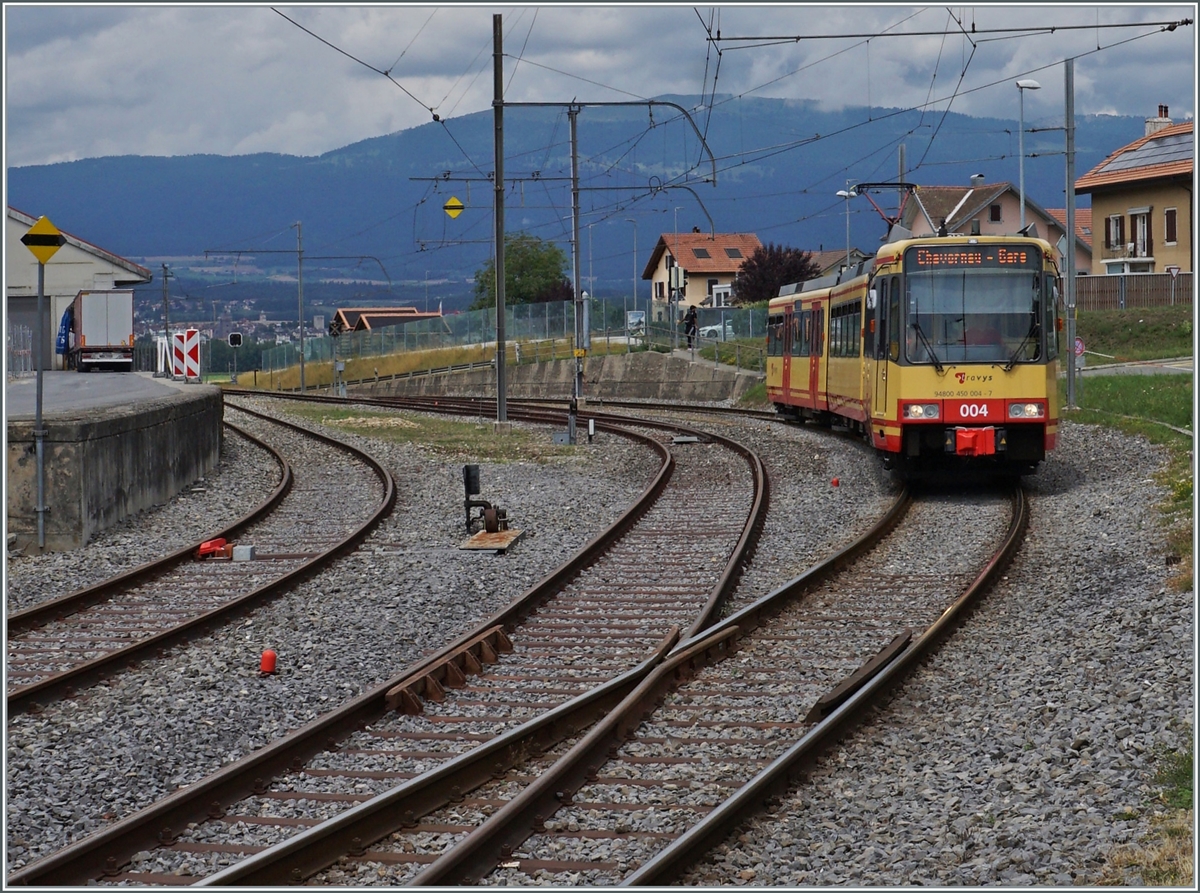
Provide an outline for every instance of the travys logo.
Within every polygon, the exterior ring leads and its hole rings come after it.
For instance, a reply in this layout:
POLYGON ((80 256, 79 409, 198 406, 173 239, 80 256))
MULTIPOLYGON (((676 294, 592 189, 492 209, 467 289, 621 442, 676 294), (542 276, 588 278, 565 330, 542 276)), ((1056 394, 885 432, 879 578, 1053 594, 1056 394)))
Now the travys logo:
POLYGON ((959 384, 964 384, 968 382, 973 382, 984 383, 992 381, 994 375, 988 374, 968 374, 964 372, 956 372, 955 376, 959 384))

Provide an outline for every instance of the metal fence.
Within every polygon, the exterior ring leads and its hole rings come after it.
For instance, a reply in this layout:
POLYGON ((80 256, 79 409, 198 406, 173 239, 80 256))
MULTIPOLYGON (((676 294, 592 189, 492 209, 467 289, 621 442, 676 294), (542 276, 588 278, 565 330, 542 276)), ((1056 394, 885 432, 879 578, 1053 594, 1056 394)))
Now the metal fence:
MULTIPOLYGON (((494 307, 406 323, 377 330, 344 333, 337 337, 306 337, 304 347, 305 363, 339 361, 445 348, 494 345, 496 338, 496 316, 494 307)), ((523 349, 523 353, 538 360, 560 358, 550 345, 561 339, 569 357, 575 329, 575 305, 571 302, 519 304, 505 309, 505 338, 511 344, 540 344, 540 348, 523 349)), ((649 340, 644 312, 640 331, 625 332, 626 312, 642 310, 616 301, 593 300, 589 312, 592 343, 605 342, 609 351, 669 346, 672 331, 669 320, 655 322, 649 340)), ((698 328, 732 323, 734 339, 765 338, 766 310, 702 308, 698 314, 698 328)), ((299 364, 299 344, 291 342, 262 351, 262 373, 281 371, 299 364)), ((739 349, 722 350, 721 362, 731 361, 756 371, 762 366, 761 351, 742 344, 739 349)), ((687 345, 682 326, 678 326, 679 345, 687 345)), ((702 346, 716 343, 715 339, 701 339, 702 346)))
POLYGON ((24 325, 9 323, 6 327, 6 344, 5 348, 6 372, 9 377, 20 377, 34 374, 33 349, 33 334, 31 329, 24 325))
POLYGON ((1194 304, 1194 280, 1192 272, 1180 272, 1175 277, 1168 273, 1137 273, 1081 276, 1076 278, 1076 304, 1078 310, 1110 310, 1155 307, 1179 305, 1190 306, 1194 304))

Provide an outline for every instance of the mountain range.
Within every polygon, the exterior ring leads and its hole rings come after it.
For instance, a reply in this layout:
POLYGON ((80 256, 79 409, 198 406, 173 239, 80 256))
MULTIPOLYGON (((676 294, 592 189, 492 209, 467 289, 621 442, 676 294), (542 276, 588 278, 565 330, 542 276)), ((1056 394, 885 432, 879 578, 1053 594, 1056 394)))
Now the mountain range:
MULTIPOLYGON (((411 301, 434 280, 437 297, 456 303, 471 296, 473 275, 490 253, 493 228, 493 115, 490 110, 368 139, 311 158, 279 154, 104 157, 8 169, 9 203, 114 252, 151 266, 168 259, 174 269, 204 279, 295 276, 298 220, 302 225, 305 280, 390 281, 395 295, 411 301), (453 196, 465 207, 455 218, 442 209, 453 196)), ((761 240, 812 250, 844 246, 849 215, 853 245, 869 251, 887 230, 884 221, 861 199, 847 204, 835 194, 852 182, 896 181, 902 145, 908 180, 923 185, 966 185, 975 172, 992 181, 1018 182, 1018 123, 1014 120, 864 107, 822 112, 813 102, 716 96, 706 109, 697 97, 663 97, 652 104, 580 105, 577 111, 581 228, 579 263, 583 284, 597 296, 626 294, 661 234, 692 229, 756 233, 761 240)), ((566 107, 504 107, 506 231, 524 230, 554 241, 570 255, 570 117, 566 107)), ((1064 207, 1065 161, 1062 121, 1026 121, 1026 193, 1046 208, 1064 207)), ((1081 116, 1076 119, 1076 176, 1143 133, 1144 119, 1128 116, 1081 116)))

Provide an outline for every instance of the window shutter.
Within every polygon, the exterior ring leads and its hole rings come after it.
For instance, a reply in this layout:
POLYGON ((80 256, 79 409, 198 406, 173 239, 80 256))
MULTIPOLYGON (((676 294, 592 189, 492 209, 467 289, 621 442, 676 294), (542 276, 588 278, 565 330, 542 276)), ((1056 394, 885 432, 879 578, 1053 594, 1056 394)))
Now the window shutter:
POLYGON ((1113 243, 1112 234, 1112 218, 1106 216, 1104 223, 1105 223, 1104 232, 1104 243, 1106 248, 1112 248, 1113 243))
POLYGON ((1165 211, 1165 240, 1169 243, 1174 243, 1177 241, 1176 218, 1176 209, 1171 208, 1165 211))

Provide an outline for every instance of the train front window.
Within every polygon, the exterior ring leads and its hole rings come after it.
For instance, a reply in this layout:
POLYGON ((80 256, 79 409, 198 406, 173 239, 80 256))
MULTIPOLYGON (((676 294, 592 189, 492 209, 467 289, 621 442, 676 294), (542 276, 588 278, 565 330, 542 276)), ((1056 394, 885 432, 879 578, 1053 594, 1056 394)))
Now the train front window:
POLYGON ((906 352, 909 363, 939 365, 946 363, 996 363, 1004 365, 1038 361, 1042 353, 1042 275, 1039 270, 985 268, 938 269, 910 271, 906 277, 906 352))

